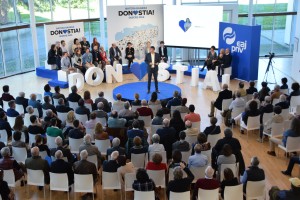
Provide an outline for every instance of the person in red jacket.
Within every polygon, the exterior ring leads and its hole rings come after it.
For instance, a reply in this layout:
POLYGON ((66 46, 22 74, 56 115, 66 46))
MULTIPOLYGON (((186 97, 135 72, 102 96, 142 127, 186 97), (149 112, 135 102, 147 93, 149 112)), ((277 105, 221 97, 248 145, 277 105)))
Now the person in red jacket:
POLYGON ((152 157, 152 161, 149 161, 146 166, 146 170, 163 170, 167 171, 167 167, 166 163, 162 163, 162 158, 161 154, 155 153, 152 157))
POLYGON ((139 116, 151 116, 151 120, 153 117, 153 113, 151 109, 152 108, 149 108, 146 100, 142 100, 141 102, 141 106, 143 107, 137 109, 137 111, 139 114, 139 116))

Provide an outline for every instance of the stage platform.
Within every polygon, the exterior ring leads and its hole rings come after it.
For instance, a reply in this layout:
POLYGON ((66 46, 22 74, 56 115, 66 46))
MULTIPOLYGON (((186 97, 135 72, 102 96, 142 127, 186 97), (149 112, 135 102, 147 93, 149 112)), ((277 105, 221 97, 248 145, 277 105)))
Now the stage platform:
MULTIPOLYGON (((133 101, 134 99, 134 94, 137 93, 140 95, 140 100, 145 99, 148 101, 151 97, 151 93, 155 91, 155 89, 154 82, 151 83, 151 89, 150 94, 147 94, 147 82, 133 82, 135 83, 130 83, 126 84, 116 87, 113 91, 113 97, 115 100, 118 93, 122 94, 122 99, 126 101, 133 101)), ((172 98, 173 97, 173 93, 176 89, 180 93, 181 93, 181 89, 177 86, 172 84, 162 82, 158 82, 158 87, 160 92, 158 95, 158 99, 163 100, 168 100, 172 98)))

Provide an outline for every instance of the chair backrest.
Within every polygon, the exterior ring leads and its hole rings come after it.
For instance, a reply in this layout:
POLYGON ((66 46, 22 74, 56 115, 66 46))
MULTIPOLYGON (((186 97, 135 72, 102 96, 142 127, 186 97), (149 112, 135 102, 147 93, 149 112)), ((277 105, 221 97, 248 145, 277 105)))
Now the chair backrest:
POLYGON ((83 143, 83 139, 82 138, 80 139, 69 138, 69 144, 71 153, 73 153, 78 154, 79 152, 79 146, 83 143))
POLYGON ((186 136, 185 140, 191 145, 195 143, 196 141, 197 143, 197 135, 192 135, 194 136, 186 136))
POLYGON ((284 123, 284 131, 289 130, 287 129, 291 129, 290 128, 292 120, 286 120, 282 123, 284 123))
POLYGON ((27 126, 31 125, 30 117, 31 115, 30 116, 27 112, 24 116, 24 126, 29 127, 27 126))
POLYGON ((103 118, 96 118, 96 121, 102 123, 100 124, 104 127, 107 126, 107 120, 104 116, 103 118))
POLYGON ((54 106, 56 107, 58 104, 58 100, 60 99, 53 98, 54 106))
POLYGON ((15 181, 16 183, 15 178, 15 177, 13 169, 9 169, 11 170, 2 170, 4 171, 4 175, 3 180, 6 181, 9 187, 14 187, 16 186, 15 181))
POLYGON ((164 120, 165 118, 170 120, 171 119, 170 114, 164 114, 163 117, 164 120))
POLYGON ((265 123, 270 119, 271 119, 274 114, 273 112, 269 113, 264 113, 263 116, 263 124, 267 124, 265 123))
POLYGON ((221 164, 220 171, 220 181, 223 181, 224 177, 224 171, 226 168, 230 168, 232 170, 234 177, 238 177, 238 164, 236 163, 232 164, 221 164))
POLYGON ((212 134, 214 135, 209 134, 207 140, 209 142, 212 148, 213 147, 214 147, 219 139, 223 138, 222 137, 221 133, 219 134, 212 134))
POLYGON ((256 130, 260 129, 260 116, 257 116, 253 117, 248 117, 247 126, 247 131, 252 130, 256 130))
POLYGON ((200 167, 190 167, 190 170, 194 176, 194 180, 193 183, 195 183, 198 179, 206 177, 205 176, 205 169, 207 168, 207 164, 206 166, 200 167))
POLYGON ((36 97, 36 100, 41 102, 42 104, 43 102, 43 95, 39 93, 35 93, 36 97))
POLYGON ((182 161, 186 163, 188 163, 188 160, 191 155, 191 153, 192 149, 188 150, 190 151, 181 151, 182 157, 182 161))
POLYGON ((172 117, 174 111, 175 111, 178 106, 171 106, 170 113, 172 117))
POLYGON ((183 119, 184 121, 184 117, 189 113, 180 113, 182 121, 183 119))
POLYGON ((197 122, 192 122, 192 128, 195 128, 199 130, 200 132, 201 128, 200 130, 201 126, 201 121, 197 122))
POLYGON ((285 109, 282 109, 282 110, 281 114, 284 119, 284 120, 288 120, 289 116, 289 108, 285 109))
POLYGON ((36 135, 34 134, 29 133, 28 136, 29 134, 29 146, 31 147, 34 142, 35 144, 35 139, 36 135))
POLYGON ((231 118, 233 118, 237 117, 237 116, 245 111, 245 107, 235 107, 232 109, 231 118))
POLYGON ((134 167, 137 168, 145 168, 146 165, 148 161, 148 153, 141 153, 139 154, 131 154, 131 161, 134 167))
POLYGON ((181 193, 176 192, 172 192, 171 190, 170 195, 170 200, 186 200, 190 199, 190 191, 184 192, 179 192, 181 193))
POLYGON ((33 108, 34 110, 33 115, 35 115, 35 116, 39 117, 39 112, 37 108, 33 108))
POLYGON ((224 200, 242 200, 243 198, 243 184, 239 184, 241 185, 231 186, 226 186, 224 190, 224 200))
POLYGON ((296 152, 300 151, 300 137, 287 137, 286 147, 286 151, 289 152, 296 152))
POLYGON ((131 109, 134 113, 138 108, 141 108, 141 106, 132 105, 131 108, 131 109))
POLYGON ((123 105, 117 104, 113 104, 112 107, 112 112, 114 110, 118 112, 122 110, 123 108, 124 110, 124 105, 122 104, 123 105))
POLYGON ((68 113, 65 113, 57 112, 57 115, 60 120, 64 123, 66 122, 67 116, 68 113))
POLYGON ((219 198, 219 197, 218 194, 219 196, 218 190, 219 192, 219 188, 212 190, 208 190, 200 189, 199 187, 198 192, 198 200, 218 200, 219 198))
POLYGON ((149 178, 151 178, 154 182, 157 188, 158 187, 165 188, 165 170, 147 170, 147 172, 149 176, 149 178))
POLYGON ((143 120, 145 124, 145 127, 150 127, 151 126, 151 122, 152 122, 151 116, 139 116, 138 118, 139 120, 143 120))
POLYGON ((0 131, 0 141, 4 143, 6 146, 8 142, 8 138, 7 133, 5 129, 1 130, 0 131))
POLYGON ((277 98, 278 99, 273 99, 272 101, 272 105, 275 106, 278 102, 279 104, 279 99, 277 98))
POLYGON ((125 185, 124 183, 125 188, 124 186, 125 191, 133 191, 132 185, 134 181, 136 178, 136 174, 134 173, 126 173, 125 176, 125 185))
POLYGON ((152 111, 155 116, 157 112, 161 107, 161 105, 159 104, 156 105, 152 104, 154 105, 149 105, 149 107, 152 111))
POLYGON ((208 160, 208 164, 211 164, 211 159, 212 149, 205 151, 201 151, 201 154, 206 156, 208 160))
POLYGON ((140 199, 147 200, 155 200, 155 192, 153 191, 138 191, 134 190, 134 200, 142 200, 140 199))
POLYGON ((93 193, 94 189, 93 180, 93 175, 91 174, 84 175, 80 174, 74 174, 74 192, 80 192, 89 193, 93 193))
POLYGON ((86 105, 84 106, 90 110, 91 113, 92 111, 92 104, 87 103, 83 104, 86 105))
POLYGON ((51 173, 50 171, 50 190, 55 191, 68 191, 69 189, 68 178, 67 173, 51 173))
MULTIPOLYGON (((68 162, 68 158, 66 157, 62 157, 61 159, 67 162, 68 162)), ((51 156, 51 158, 52 162, 56 161, 56 158, 53 156, 51 156)))
POLYGON ((284 123, 272 123, 271 128, 271 137, 275 137, 283 135, 284 129, 284 123))
POLYGON ((152 125, 151 123, 151 131, 149 137, 152 144, 152 136, 156 133, 158 129, 163 128, 163 125, 152 125))
POLYGON ((9 107, 8 105, 8 101, 2 101, 3 103, 3 110, 6 112, 9 107))
POLYGON ((149 151, 149 160, 151 160, 153 155, 156 154, 156 153, 161 155, 162 157, 162 163, 167 163, 166 151, 159 151, 155 152, 151 151, 150 153, 149 151))
POLYGON ((44 183, 44 174, 42 170, 35 170, 27 169, 27 184, 30 185, 38 186, 42 186, 46 185, 44 183))
POLYGON ((85 124, 86 121, 88 121, 88 116, 85 114, 79 114, 75 113, 76 120, 77 118, 81 123, 85 124))
POLYGON ((103 190, 108 189, 121 189, 120 177, 119 176, 117 172, 112 173, 106 172, 103 171, 102 174, 102 188, 103 190))
POLYGON ((107 149, 111 147, 110 140, 108 139, 104 140, 95 140, 95 145, 101 153, 102 154, 106 155, 107 149))
POLYGON ((280 89, 280 92, 287 95, 289 94, 289 89, 280 89))
POLYGON ((87 161, 94 163, 96 167, 97 170, 98 168, 98 160, 97 155, 91 155, 93 156, 88 156, 87 159, 87 161))
POLYGON ((39 151, 39 157, 40 155, 42 159, 45 159, 47 155, 47 151, 39 151))
POLYGON ((43 109, 42 108, 43 116, 44 118, 46 115, 47 110, 43 109))
POLYGON ((290 106, 292 109, 298 107, 296 106, 300 105, 300 96, 291 96, 290 102, 290 106))
MULTIPOLYGON (((21 137, 20 141, 25 142, 26 142, 26 140, 25 133, 23 132, 21 132, 21 137)), ((12 138, 13 143, 15 141, 13 137, 12 138)), ((14 131, 13 134, 11 135, 14 135, 14 131)))
POLYGON ((233 100, 232 98, 230 99, 223 99, 222 102, 222 110, 225 111, 223 110, 228 110, 230 105, 233 100))
POLYGON ((57 146, 55 142, 56 137, 51 137, 53 136, 46 135, 47 139, 47 147, 48 145, 49 149, 56 148, 57 146))
POLYGON ((23 148, 17 147, 12 147, 12 155, 13 155, 15 160, 19 163, 20 162, 25 163, 25 161, 27 158, 27 150, 24 146, 23 148))
MULTIPOLYGON (((174 180, 174 168, 169 168, 168 177, 168 181, 174 180)), ((184 171, 183 176, 184 179, 185 177, 186 179, 187 175, 184 171)))
POLYGON ((9 126, 14 127, 15 123, 15 121, 16 117, 11 117, 7 116, 7 122, 11 125, 9 126))
POLYGON ((247 181, 246 192, 246 199, 265 199, 265 180, 261 180, 263 181, 247 181))
POLYGON ((94 129, 90 129, 86 128, 86 134, 91 136, 91 140, 94 141, 94 136, 95 130, 94 129))
POLYGON ((73 109, 75 111, 78 106, 78 102, 74 102, 68 101, 69 105, 69 107, 73 109))

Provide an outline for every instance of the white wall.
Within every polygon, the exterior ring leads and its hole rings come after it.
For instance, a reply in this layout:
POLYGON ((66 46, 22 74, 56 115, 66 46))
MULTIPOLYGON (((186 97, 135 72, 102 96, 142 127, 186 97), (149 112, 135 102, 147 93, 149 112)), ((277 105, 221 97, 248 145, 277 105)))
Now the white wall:
MULTIPOLYGON (((298 82, 300 82, 300 3, 298 3, 297 8, 297 13, 296 24, 295 37, 298 38, 298 51, 296 53, 296 49, 295 47, 294 50, 293 54, 292 69, 292 78, 296 80, 298 82)), ((297 44, 294 44, 294 45, 296 48, 297 44)))

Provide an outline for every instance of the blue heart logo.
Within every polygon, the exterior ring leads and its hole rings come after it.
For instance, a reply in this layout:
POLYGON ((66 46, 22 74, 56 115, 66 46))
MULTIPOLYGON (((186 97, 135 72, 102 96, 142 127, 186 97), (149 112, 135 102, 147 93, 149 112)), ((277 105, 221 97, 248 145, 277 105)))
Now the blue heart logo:
POLYGON ((133 12, 136 16, 138 14, 138 10, 134 10, 133 12))
POLYGON ((62 31, 66 34, 68 31, 69 30, 64 30, 62 31))
POLYGON ((189 18, 186 18, 185 22, 184 20, 180 20, 179 23, 179 27, 185 32, 190 28, 192 23, 189 18))
POLYGON ((147 74, 147 64, 144 62, 140 63, 140 64, 136 62, 135 62, 132 64, 130 69, 133 74, 140 80, 147 74))

